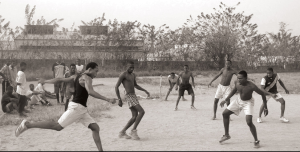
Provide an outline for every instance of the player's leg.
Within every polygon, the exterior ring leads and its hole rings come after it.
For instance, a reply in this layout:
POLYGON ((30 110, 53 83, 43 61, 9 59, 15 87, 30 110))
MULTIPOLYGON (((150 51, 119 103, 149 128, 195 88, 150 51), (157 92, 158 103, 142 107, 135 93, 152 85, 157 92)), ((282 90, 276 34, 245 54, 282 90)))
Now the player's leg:
POLYGON ((144 109, 142 108, 140 104, 138 104, 134 106, 133 109, 136 109, 134 110, 138 111, 138 115, 137 116, 133 127, 131 131, 131 133, 130 133, 134 140, 138 140, 140 139, 137 133, 137 128, 139 124, 145 113, 144 109))
POLYGON ((256 128, 252 121, 252 117, 254 116, 250 115, 246 115, 246 119, 247 125, 248 125, 253 136, 256 142, 257 140, 258 142, 257 135, 256 128))
MULTIPOLYGON (((262 115, 264 109, 264 105, 262 102, 262 104, 259 111, 259 117, 257 118, 257 122, 260 123, 262 123, 261 115, 262 115)), ((272 96, 266 96, 266 100, 268 101, 271 97, 272 96)))
POLYGON ((165 100, 166 102, 167 100, 167 99, 174 86, 174 84, 170 84, 170 87, 166 95, 165 100))
POLYGON ((189 95, 191 95, 192 99, 191 100, 191 108, 195 110, 196 108, 194 106, 195 95, 193 89, 191 85, 190 84, 187 90, 189 95))
POLYGON ((219 100, 220 99, 216 98, 214 100, 214 115, 212 119, 213 120, 217 119, 216 118, 216 114, 219 100))
POLYGON ((175 111, 178 110, 178 106, 181 96, 185 95, 184 94, 184 90, 185 91, 182 85, 180 85, 179 88, 177 101, 176 102, 175 111))
POLYGON ((276 100, 281 103, 281 112, 280 121, 285 122, 289 122, 289 120, 284 117, 285 107, 285 101, 281 96, 279 99, 279 96, 276 100))
POLYGON ((25 109, 25 108, 27 101, 27 97, 23 95, 19 95, 21 94, 17 95, 19 96, 18 108, 19 116, 23 117, 27 117, 28 116, 23 113, 26 112, 28 113, 29 111, 25 109))
POLYGON ((60 85, 59 87, 60 84, 59 83, 55 83, 55 92, 58 105, 60 103, 59 98, 59 91, 60 85))
POLYGON ((13 111, 13 103, 11 102, 7 104, 6 103, 5 109, 5 113, 9 113, 13 111))
POLYGON ((229 135, 229 129, 230 115, 234 113, 234 112, 231 111, 227 109, 225 109, 222 114, 223 116, 223 120, 225 132, 225 135, 229 135))
POLYGON ((65 91, 64 82, 61 82, 60 87, 61 103, 64 104, 64 95, 65 91))
POLYGON ((92 131, 92 135, 95 143, 99 151, 103 151, 102 145, 100 137, 100 133, 98 132, 100 132, 100 128, 97 123, 92 123, 87 127, 90 128, 92 131))
POLYGON ((130 119, 126 125, 119 134, 120 139, 121 138, 125 137, 126 139, 130 139, 131 137, 126 134, 126 130, 132 126, 136 120, 136 119, 138 115, 138 111, 132 107, 130 109, 132 114, 132 118, 130 119))

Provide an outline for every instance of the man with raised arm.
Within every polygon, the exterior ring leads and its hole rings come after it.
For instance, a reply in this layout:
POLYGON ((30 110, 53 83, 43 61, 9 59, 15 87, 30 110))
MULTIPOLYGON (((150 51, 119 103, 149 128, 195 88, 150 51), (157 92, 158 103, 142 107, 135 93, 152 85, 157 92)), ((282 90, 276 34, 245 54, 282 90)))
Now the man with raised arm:
POLYGON ((191 109, 196 110, 195 106, 194 108, 194 103, 195 97, 194 92, 192 86, 195 88, 193 72, 189 71, 189 67, 188 65, 184 65, 184 71, 179 74, 179 77, 177 80, 177 83, 176 90, 178 90, 178 85, 179 87, 179 94, 177 99, 176 106, 174 110, 176 111, 178 110, 178 106, 180 98, 184 95, 184 91, 187 90, 189 95, 193 96, 192 97, 191 104, 191 109), (183 80, 179 86, 179 79, 180 78, 183 80), (190 78, 192 79, 192 85, 189 82, 190 78))
MULTIPOLYGON (((24 119, 15 131, 16 138, 22 133, 28 129, 35 128, 45 129, 49 129, 53 130, 60 131, 74 122, 79 121, 86 127, 92 130, 92 134, 96 145, 99 151, 103 151, 99 133, 100 130, 98 124, 94 120, 89 114, 87 108, 87 100, 90 95, 95 98, 104 100, 110 102, 114 104, 116 101, 116 99, 110 99, 105 97, 94 91, 92 84, 92 79, 97 76, 98 69, 98 65, 94 62, 90 62, 86 67, 86 71, 82 74, 78 75, 75 79, 74 87, 75 85, 75 91, 73 100, 69 103, 68 110, 63 113, 63 114, 57 122, 52 121, 30 122, 24 119)), ((68 78, 56 78, 49 80, 43 81, 45 80, 39 80, 43 83, 74 82, 73 76, 68 78)))
POLYGON ((121 98, 120 96, 119 87, 122 83, 124 87, 126 92, 126 96, 125 99, 127 102, 132 114, 132 117, 123 129, 119 134, 119 138, 124 138, 128 139, 133 138, 134 140, 138 140, 140 139, 137 133, 137 127, 139 124, 145 113, 144 109, 142 107, 139 103, 138 99, 135 93, 135 88, 139 90, 144 91, 148 96, 149 97, 150 96, 149 92, 138 85, 136 81, 136 76, 133 72, 134 68, 134 63, 131 61, 127 63, 127 70, 120 75, 117 83, 115 87, 115 89, 117 96, 119 100, 119 106, 122 107, 123 103, 121 98), (126 130, 133 125, 134 123, 134 125, 130 133, 131 137, 130 136, 126 134, 126 130))
MULTIPOLYGON (((223 115, 223 120, 225 131, 225 135, 221 138, 220 143, 221 143, 231 138, 229 134, 229 122, 230 122, 229 118, 231 114, 234 114, 238 116, 241 110, 243 110, 246 116, 246 121, 254 138, 255 142, 254 143, 255 148, 259 148, 259 142, 260 142, 257 137, 256 127, 254 125, 252 121, 254 110, 254 100, 252 96, 252 95, 254 91, 262 96, 264 108, 265 116, 268 114, 267 107, 267 103, 266 99, 265 92, 261 90, 253 83, 247 80, 247 72, 245 71, 240 71, 237 76, 238 81, 235 81, 235 85, 233 89, 230 93, 225 100, 220 103, 220 106, 223 107, 225 103, 226 103, 230 105, 224 110, 223 115), (230 98, 238 91, 239 93, 237 99, 233 101, 229 104, 230 98)), ((275 96, 277 95, 274 95, 269 93, 270 95, 275 96)))

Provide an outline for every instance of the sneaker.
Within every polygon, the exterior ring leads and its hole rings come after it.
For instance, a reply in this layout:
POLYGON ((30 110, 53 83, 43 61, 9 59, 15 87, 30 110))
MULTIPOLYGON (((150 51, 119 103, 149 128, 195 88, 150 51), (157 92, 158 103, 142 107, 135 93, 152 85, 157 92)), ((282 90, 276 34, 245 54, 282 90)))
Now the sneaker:
POLYGON ((131 137, 130 136, 125 133, 127 132, 120 132, 119 134, 119 138, 131 139, 131 137))
POLYGON ((223 135, 223 136, 219 142, 221 143, 225 141, 230 139, 231 137, 228 135, 223 135))
POLYGON ((130 134, 133 139, 136 140, 140 140, 140 139, 137 133, 137 130, 132 130, 130 134))
POLYGON ((259 141, 260 143, 259 139, 258 141, 255 141, 254 144, 254 148, 259 148, 260 146, 259 141))
POLYGON ((283 122, 289 122, 289 120, 284 117, 281 117, 279 120, 283 122))
POLYGON ((17 137, 22 133, 27 130, 27 128, 25 124, 27 121, 28 120, 24 119, 15 131, 15 136, 17 137))
POLYGON ((262 121, 260 117, 258 119, 257 117, 257 122, 260 123, 262 123, 262 121))

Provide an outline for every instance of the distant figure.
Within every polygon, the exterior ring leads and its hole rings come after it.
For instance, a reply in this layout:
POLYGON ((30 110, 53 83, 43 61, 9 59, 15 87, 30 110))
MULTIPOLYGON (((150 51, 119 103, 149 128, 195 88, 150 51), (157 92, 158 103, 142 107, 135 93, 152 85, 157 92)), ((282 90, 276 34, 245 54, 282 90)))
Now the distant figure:
POLYGON ((84 65, 81 64, 81 60, 79 59, 77 59, 76 62, 76 71, 79 75, 80 74, 84 72, 84 65))
POLYGON ((1 75, 3 80, 2 83, 2 96, 6 91, 8 86, 11 86, 11 82, 12 83, 10 78, 9 63, 8 63, 4 65, 0 71, 0 75, 1 75))
POLYGON ((1 101, 2 111, 5 113, 9 113, 13 111, 14 110, 18 110, 18 101, 19 99, 11 93, 13 93, 13 88, 12 86, 8 86, 6 91, 3 95, 1 101))
POLYGON ((29 87, 30 89, 27 91, 26 96, 29 101, 28 102, 28 106, 30 109, 34 109, 33 107, 36 103, 41 102, 43 106, 44 104, 45 106, 46 102, 42 100, 44 99, 39 98, 41 97, 37 95, 42 94, 42 92, 35 91, 34 89, 34 85, 32 84, 30 84, 29 87))
MULTIPOLYGON (((69 101, 74 94, 75 90, 74 86, 74 82, 70 81, 72 82, 65 83, 64 87, 65 85, 64 91, 65 89, 65 93, 64 93, 66 98, 65 111, 69 108, 68 107, 69 101)), ((70 78, 70 77, 75 79, 77 75, 76 71, 76 67, 75 64, 72 63, 70 66, 70 71, 65 74, 65 78, 70 78)))
MULTIPOLYGON (((289 122, 289 120, 284 117, 285 107, 285 101, 280 93, 278 93, 277 88, 277 81, 282 86, 287 94, 289 94, 289 92, 286 88, 280 77, 278 73, 274 73, 273 70, 273 68, 268 68, 267 70, 267 74, 263 79, 262 77, 261 85, 261 89, 273 94, 276 94, 277 97, 273 98, 273 97, 269 95, 265 96, 267 97, 267 101, 272 98, 281 104, 281 114, 279 120, 283 122, 289 122)), ((264 109, 263 103, 262 105, 259 112, 259 118, 257 118, 257 122, 260 123, 262 123, 261 116, 264 109)))
MULTIPOLYGON (((54 62, 52 69, 53 73, 53 77, 56 78, 64 78, 65 70, 65 65, 66 64, 62 63, 62 59, 61 55, 58 55, 58 60, 55 64, 54 62)), ((64 103, 63 98, 64 100, 63 91, 63 82, 56 82, 58 83, 54 84, 56 96, 57 101, 58 105, 60 103, 59 98, 59 93, 61 96, 61 103, 64 103)))
MULTIPOLYGON (((167 99, 170 93, 174 87, 174 85, 176 89, 177 85, 177 81, 179 78, 180 77, 176 74, 172 72, 168 77, 168 80, 170 87, 165 98, 165 101, 167 101, 167 99)), ((184 100, 184 95, 181 97, 183 97, 182 100, 185 101, 187 100, 185 98, 184 100)))
POLYGON ((17 86, 17 88, 16 93, 17 93, 19 97, 18 108, 19 115, 22 117, 28 117, 23 112, 29 113, 29 111, 25 109, 26 103, 27 105, 27 99, 26 95, 27 91, 26 86, 26 76, 24 72, 25 72, 27 66, 26 63, 22 62, 20 64, 20 71, 18 71, 16 80, 17 86))
POLYGON ((17 88, 17 85, 15 81, 17 76, 17 72, 18 73, 16 66, 15 68, 15 63, 13 60, 9 66, 10 74, 11 83, 12 83, 11 85, 14 89, 15 92, 17 88))
MULTIPOLYGON (((246 116, 246 121, 254 138, 254 146, 255 148, 259 148, 259 142, 260 142, 257 137, 256 127, 254 125, 252 121, 253 116, 254 112, 254 99, 252 96, 253 92, 255 92, 262 96, 265 115, 266 116, 268 115, 267 106, 267 102, 266 97, 264 92, 260 89, 253 83, 247 80, 247 72, 245 71, 240 71, 237 76, 237 81, 233 82, 236 84, 232 90, 225 100, 220 103, 220 106, 223 107, 225 103, 229 104, 222 114, 223 116, 223 121, 224 125, 225 133, 219 142, 221 143, 225 141, 230 139, 229 131, 230 115, 234 114, 238 116, 242 110, 243 110, 246 116), (239 94, 235 101, 230 102, 230 98, 231 98, 238 90, 239 94)), ((276 95, 268 93, 269 94, 273 96, 277 96, 276 95)))
POLYGON ((178 110, 178 106, 180 98, 184 95, 184 91, 187 90, 189 95, 193 96, 192 97, 191 104, 191 109, 196 110, 195 106, 194 108, 194 103, 195 97, 194 92, 192 86, 195 88, 193 72, 189 71, 189 67, 188 65, 184 65, 184 71, 179 74, 179 77, 177 80, 177 82, 176 91, 178 88, 178 84, 179 85, 179 94, 177 100, 175 110, 176 111, 178 110), (179 78, 181 78, 182 80, 183 81, 179 84, 179 78), (192 79, 192 85, 189 82, 190 78, 192 79))

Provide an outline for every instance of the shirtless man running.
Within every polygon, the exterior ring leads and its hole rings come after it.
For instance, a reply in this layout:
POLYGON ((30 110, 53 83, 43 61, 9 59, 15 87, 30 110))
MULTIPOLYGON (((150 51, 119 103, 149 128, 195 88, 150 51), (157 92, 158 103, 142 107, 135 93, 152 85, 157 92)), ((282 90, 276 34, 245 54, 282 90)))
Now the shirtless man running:
POLYGON ((130 62, 127 63, 127 71, 123 72, 119 77, 119 79, 115 87, 115 89, 117 96, 119 100, 119 106, 122 107, 123 103, 121 98, 120 96, 119 87, 122 83, 124 87, 126 92, 126 96, 125 99, 128 103, 129 109, 131 110, 132 116, 132 117, 123 129, 119 134, 119 138, 124 138, 129 139, 133 138, 134 140, 138 140, 140 139, 137 133, 137 127, 139 124, 145 113, 144 109, 143 109, 139 103, 139 102, 135 93, 135 88, 139 90, 144 91, 148 96, 149 97, 150 96, 149 92, 138 85, 136 81, 136 76, 133 72, 134 68, 134 63, 130 61, 130 62), (126 134, 126 130, 133 125, 134 123, 134 125, 130 133, 131 137, 126 134))
MULTIPOLYGON (((254 144, 255 148, 259 148, 259 142, 260 142, 257 137, 256 127, 254 125, 252 121, 252 119, 254 111, 254 100, 252 96, 252 95, 254 91, 262 96, 265 116, 268 114, 266 97, 264 92, 260 89, 253 83, 247 80, 247 72, 245 71, 240 71, 238 74, 237 78, 238 80, 234 82, 235 86, 231 92, 227 97, 227 98, 219 104, 222 108, 226 102, 229 106, 224 110, 223 115, 223 120, 225 131, 225 135, 221 138, 220 143, 221 143, 231 138, 229 134, 229 118, 231 114, 234 114, 238 116, 241 110, 243 110, 246 116, 246 121, 255 140, 254 144), (229 100, 238 90, 239 94, 239 95, 236 100, 235 100, 229 104, 229 100)), ((269 93, 267 93, 273 96, 277 96, 276 95, 269 93)))
MULTIPOLYGON (((98 125, 94 119, 89 115, 87 107, 87 100, 89 96, 99 99, 101 99, 114 104, 116 101, 116 99, 110 99, 105 97, 94 91, 92 84, 92 79, 97 76, 98 69, 98 65, 94 62, 90 62, 86 67, 86 71, 82 74, 78 75, 75 80, 74 87, 75 85, 75 91, 73 100, 69 103, 68 110, 63 113, 58 122, 50 121, 30 122, 24 119, 15 131, 16 138, 22 133, 28 129, 35 128, 45 129, 49 129, 53 130, 60 131, 71 124, 78 121, 82 123, 86 127, 92 130, 92 134, 96 145, 99 151, 103 151, 99 133, 100 129, 98 125)), ((40 80, 41 83, 49 83, 74 82, 74 78, 70 77, 71 78, 56 78, 49 80, 43 81, 45 80, 40 80)))
POLYGON ((194 79, 194 77, 191 71, 189 71, 189 67, 188 65, 184 65, 184 71, 179 74, 179 78, 178 77, 177 81, 177 85, 175 89, 178 90, 178 85, 179 87, 179 94, 177 99, 176 106, 174 110, 177 111, 178 109, 178 104, 181 97, 182 96, 184 95, 184 91, 187 90, 189 95, 193 96, 192 97, 191 105, 191 109, 196 110, 196 108, 194 106, 194 101, 195 97, 194 92, 192 86, 195 88, 194 79), (179 79, 180 77, 183 80, 179 86, 179 79), (192 85, 189 82, 190 78, 192 79, 192 85))
MULTIPOLYGON (((217 119, 216 118, 216 113, 218 105, 219 99, 224 97, 225 99, 230 94, 231 90, 230 84, 232 79, 233 75, 236 75, 236 71, 231 68, 232 62, 229 60, 228 59, 225 63, 225 67, 221 69, 219 73, 213 79, 208 85, 208 87, 211 86, 212 82, 218 78, 218 77, 222 75, 220 85, 219 83, 218 88, 215 95, 214 106, 214 115, 212 119, 213 120, 217 119)), ((230 103, 230 100, 227 104, 227 107, 230 103)))

